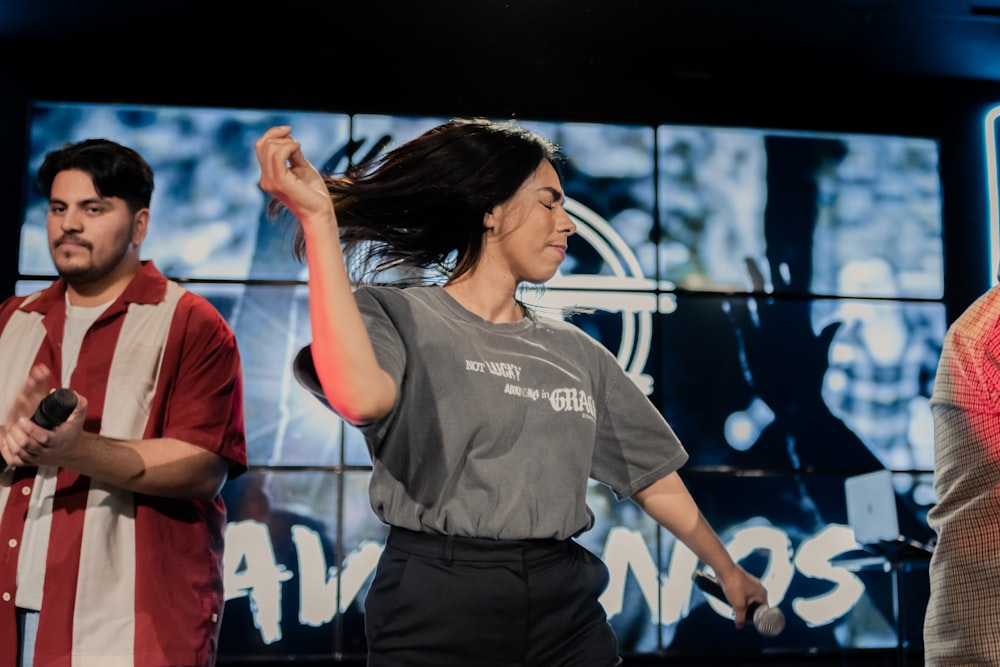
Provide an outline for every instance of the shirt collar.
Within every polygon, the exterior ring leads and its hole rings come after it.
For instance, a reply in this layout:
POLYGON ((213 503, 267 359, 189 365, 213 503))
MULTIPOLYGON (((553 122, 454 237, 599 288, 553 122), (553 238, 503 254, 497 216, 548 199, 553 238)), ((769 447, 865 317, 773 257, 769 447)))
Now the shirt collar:
MULTIPOLYGON (((122 293, 105 312, 106 316, 127 308, 129 303, 154 304, 164 301, 168 281, 158 270, 150 259, 141 262, 141 267, 122 293)), ((42 290, 37 298, 30 300, 21 306, 21 311, 48 314, 53 308, 64 308, 67 285, 65 279, 59 278, 48 287, 42 290)))

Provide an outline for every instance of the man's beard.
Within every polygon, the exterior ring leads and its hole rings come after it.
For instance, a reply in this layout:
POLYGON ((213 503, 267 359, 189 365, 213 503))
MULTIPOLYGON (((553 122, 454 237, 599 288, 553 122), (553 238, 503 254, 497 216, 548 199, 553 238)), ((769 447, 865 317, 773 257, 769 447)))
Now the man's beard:
MULTIPOLYGON (((57 272, 67 283, 74 286, 84 286, 98 282, 113 272, 122 262, 130 247, 130 243, 126 242, 116 249, 115 254, 100 263, 91 262, 84 265, 75 265, 64 268, 55 263, 57 272)), ((92 252, 93 248, 89 244, 86 248, 92 252)))

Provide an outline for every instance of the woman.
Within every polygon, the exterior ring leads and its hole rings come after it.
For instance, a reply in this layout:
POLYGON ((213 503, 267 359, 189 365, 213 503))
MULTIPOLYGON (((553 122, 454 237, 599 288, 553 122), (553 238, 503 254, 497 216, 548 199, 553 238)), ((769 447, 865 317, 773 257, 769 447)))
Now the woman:
POLYGON ((613 355, 576 326, 534 314, 517 298, 520 287, 550 280, 562 262, 575 225, 564 209, 556 146, 514 124, 472 119, 451 121, 342 176, 322 176, 309 164, 287 125, 268 130, 255 144, 262 171, 260 186, 300 221, 296 252, 308 265, 313 342, 297 360, 297 376, 342 417, 363 430, 373 463, 369 500, 378 516, 392 528, 365 605, 370 666, 610 666, 620 664, 615 636, 597 599, 609 581, 605 565, 571 538, 592 527, 593 515, 584 502, 589 478, 608 484, 620 498, 630 497, 715 571, 741 628, 750 602, 767 602, 762 584, 733 561, 676 474, 688 456, 662 416, 621 369, 613 355), (346 266, 359 267, 366 282, 387 271, 441 271, 444 285, 363 285, 355 292, 346 266))

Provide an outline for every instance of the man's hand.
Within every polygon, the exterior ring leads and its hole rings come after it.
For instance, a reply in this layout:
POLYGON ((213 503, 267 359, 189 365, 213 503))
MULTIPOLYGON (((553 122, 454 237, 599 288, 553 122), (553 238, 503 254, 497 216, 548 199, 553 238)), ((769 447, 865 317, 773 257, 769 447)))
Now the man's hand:
POLYGON ((87 410, 87 402, 84 397, 77 395, 77 405, 66 421, 50 430, 36 424, 29 417, 21 416, 12 424, 7 426, 3 439, 3 458, 8 465, 23 466, 61 465, 66 454, 77 442, 82 432, 87 410))

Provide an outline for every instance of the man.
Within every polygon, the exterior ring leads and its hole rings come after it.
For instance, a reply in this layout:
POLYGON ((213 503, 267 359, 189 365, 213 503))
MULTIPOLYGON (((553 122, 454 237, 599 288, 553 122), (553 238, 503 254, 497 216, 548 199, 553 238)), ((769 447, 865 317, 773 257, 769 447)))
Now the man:
POLYGON ((0 563, 0 665, 99 665, 106 667, 213 666, 224 601, 221 567, 226 510, 219 492, 226 480, 247 469, 240 358, 234 336, 225 321, 207 301, 167 279, 148 261, 140 260, 140 247, 149 227, 153 173, 135 150, 99 138, 68 145, 47 155, 38 173, 38 185, 49 202, 47 229, 50 252, 60 278, 45 289, 25 297, 11 297, 0 306, 0 417, 7 416, 0 429, 0 563), (79 403, 66 422, 47 431, 29 419, 49 391, 62 385, 76 391, 79 403))
POLYGON ((951 326, 946 334, 930 403, 935 425, 935 463, 934 480, 937 503, 928 514, 928 522, 938 535, 930 566, 930 595, 924 623, 925 663, 930 666, 1000 665, 1000 615, 996 610, 996 592, 1000 571, 1000 373, 1000 287, 994 287, 976 300, 951 326))

